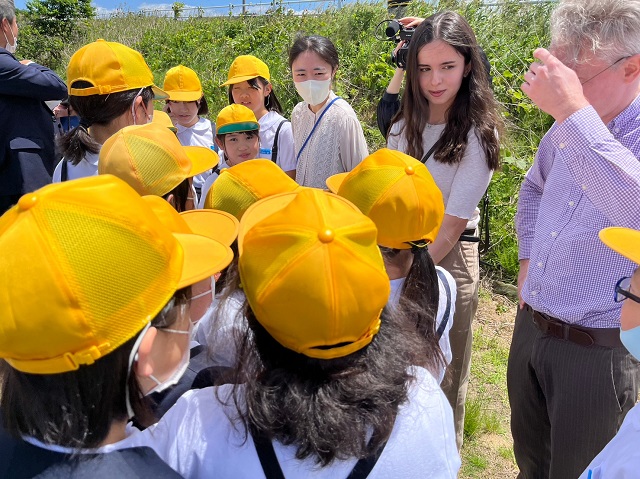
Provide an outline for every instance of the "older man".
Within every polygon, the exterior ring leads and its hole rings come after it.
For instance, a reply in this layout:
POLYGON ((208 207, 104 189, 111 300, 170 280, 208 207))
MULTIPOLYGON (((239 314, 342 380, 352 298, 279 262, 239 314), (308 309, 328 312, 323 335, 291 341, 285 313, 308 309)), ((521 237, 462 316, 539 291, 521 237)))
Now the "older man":
POLYGON ((619 341, 620 309, 610 288, 619 278, 633 273, 633 263, 605 247, 598 239, 598 230, 610 226, 640 227, 640 0, 561 0, 551 16, 552 50, 537 49, 522 88, 534 103, 557 120, 542 140, 533 165, 527 173, 520 192, 516 223, 519 240, 521 306, 517 314, 508 367, 508 388, 511 407, 514 450, 521 478, 575 478, 615 434, 628 410, 634 405, 638 391, 639 365, 619 341))
POLYGON ((66 86, 62 80, 52 71, 35 63, 27 61, 19 62, 13 54, 17 48, 18 27, 16 22, 14 6, 12 0, 0 0, 0 215, 17 201, 22 194, 36 189, 50 182, 55 160, 53 117, 44 100, 60 100, 67 96, 66 86))

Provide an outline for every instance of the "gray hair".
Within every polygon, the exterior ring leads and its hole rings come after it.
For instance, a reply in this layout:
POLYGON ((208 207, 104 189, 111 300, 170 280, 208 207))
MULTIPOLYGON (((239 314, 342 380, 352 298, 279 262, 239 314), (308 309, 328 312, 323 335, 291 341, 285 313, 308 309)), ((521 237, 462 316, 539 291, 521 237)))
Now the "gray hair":
POLYGON ((6 18, 10 24, 15 20, 15 8, 13 0, 0 0, 0 22, 6 18))
POLYGON ((595 58, 613 63, 621 58, 640 53, 640 0, 561 0, 551 15, 551 27, 552 49, 562 52, 562 62, 579 64, 595 58))

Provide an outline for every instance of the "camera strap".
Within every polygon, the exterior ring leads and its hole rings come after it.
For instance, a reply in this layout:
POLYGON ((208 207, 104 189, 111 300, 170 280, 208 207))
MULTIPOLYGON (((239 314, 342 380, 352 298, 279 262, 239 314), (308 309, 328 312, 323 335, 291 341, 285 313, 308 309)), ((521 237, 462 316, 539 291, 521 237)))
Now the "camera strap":
POLYGON ((296 157, 296 161, 298 161, 302 153, 306 147, 310 139, 314 133, 318 124, 319 124, 325 114, 330 108, 337 100, 341 99, 341 97, 336 97, 331 101, 323 111, 320 116, 314 124, 312 129, 307 137, 304 142, 301 148, 296 157))

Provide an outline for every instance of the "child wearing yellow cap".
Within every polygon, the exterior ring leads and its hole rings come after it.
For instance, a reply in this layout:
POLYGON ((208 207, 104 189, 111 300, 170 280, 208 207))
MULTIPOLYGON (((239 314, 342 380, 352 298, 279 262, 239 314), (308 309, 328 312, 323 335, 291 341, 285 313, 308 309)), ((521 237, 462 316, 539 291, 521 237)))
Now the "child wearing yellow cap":
MULTIPOLYGON (((210 120, 204 117, 209 111, 207 102, 203 92, 200 80, 196 72, 190 68, 179 65, 168 70, 164 78, 163 89, 169 96, 166 100, 165 111, 169 114, 177 129, 177 136, 181 144, 185 146, 201 146, 217 150, 214 143, 215 127, 210 120)), ((211 169, 193 176, 193 184, 198 196, 207 177, 211 174, 211 169)))
POLYGON ((210 188, 217 179, 219 174, 222 169, 235 166, 245 161, 258 158, 260 146, 260 125, 252 111, 243 105, 233 104, 222 109, 216 118, 217 130, 215 142, 220 149, 220 164, 208 178, 202 188, 198 207, 202 208, 210 188))
POLYGON ((184 477, 263 477, 268 469, 280 470, 279 477, 296 478, 375 477, 415 477, 456 478, 460 463, 455 440, 451 408, 433 376, 427 370, 411 365, 424 347, 399 313, 385 307, 389 293, 389 283, 377 242, 376 225, 346 199, 317 189, 303 189, 266 198, 252 205, 242 217, 238 241, 240 278, 247 300, 245 304, 249 328, 238 338, 239 352, 233 384, 186 393, 157 425, 127 438, 121 445, 149 445, 184 477))
POLYGON ((140 53, 126 46, 116 42, 108 42, 101 39, 84 46, 74 53, 67 68, 67 82, 69 90, 69 104, 80 117, 80 125, 59 138, 63 158, 56 167, 53 174, 53 182, 57 182, 96 175, 98 168, 98 155, 103 143, 111 136, 125 126, 148 123, 153 115, 152 99, 164 99, 167 95, 153 84, 153 75, 140 53))
POLYGON ((180 215, 159 197, 140 197, 129 185, 109 174, 48 186, 22 197, 17 204, 0 218, 0 317, 0 368, 1 388, 0 477, 178 477, 150 449, 138 448, 106 453, 98 448, 125 439, 127 419, 147 415, 143 395, 172 383, 184 367, 184 358, 188 351, 190 325, 188 297, 189 286, 225 267, 233 257, 229 247, 216 240, 218 234, 206 225, 215 220, 215 212, 201 211, 180 215), (167 336, 175 337, 172 350, 166 347, 167 336))
POLYGON ((228 74, 228 80, 220 86, 228 86, 229 104, 239 104, 247 107, 252 110, 260 125, 260 152, 259 157, 269 159, 275 163, 290 176, 295 179, 296 171, 296 161, 291 123, 282 114, 282 108, 276 96, 273 85, 270 81, 270 72, 268 66, 261 60, 252 55, 241 55, 236 58, 231 65, 228 74))

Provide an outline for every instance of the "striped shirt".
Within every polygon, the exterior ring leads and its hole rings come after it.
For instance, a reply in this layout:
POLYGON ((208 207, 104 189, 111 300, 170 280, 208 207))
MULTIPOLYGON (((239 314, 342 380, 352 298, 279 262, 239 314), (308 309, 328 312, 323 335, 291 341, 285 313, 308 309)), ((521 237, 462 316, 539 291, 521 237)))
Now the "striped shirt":
POLYGON ((618 226, 640 229, 640 109, 640 97, 638 97, 606 127, 592 106, 585 107, 572 115, 561 124, 555 123, 542 140, 533 165, 527 173, 520 191, 516 219, 520 259, 530 259, 528 274, 522 290, 523 299, 535 309, 574 324, 596 328, 619 327, 620 305, 614 302, 614 286, 621 277, 631 275, 636 265, 606 247, 598 238, 598 232, 605 227, 618 226))

